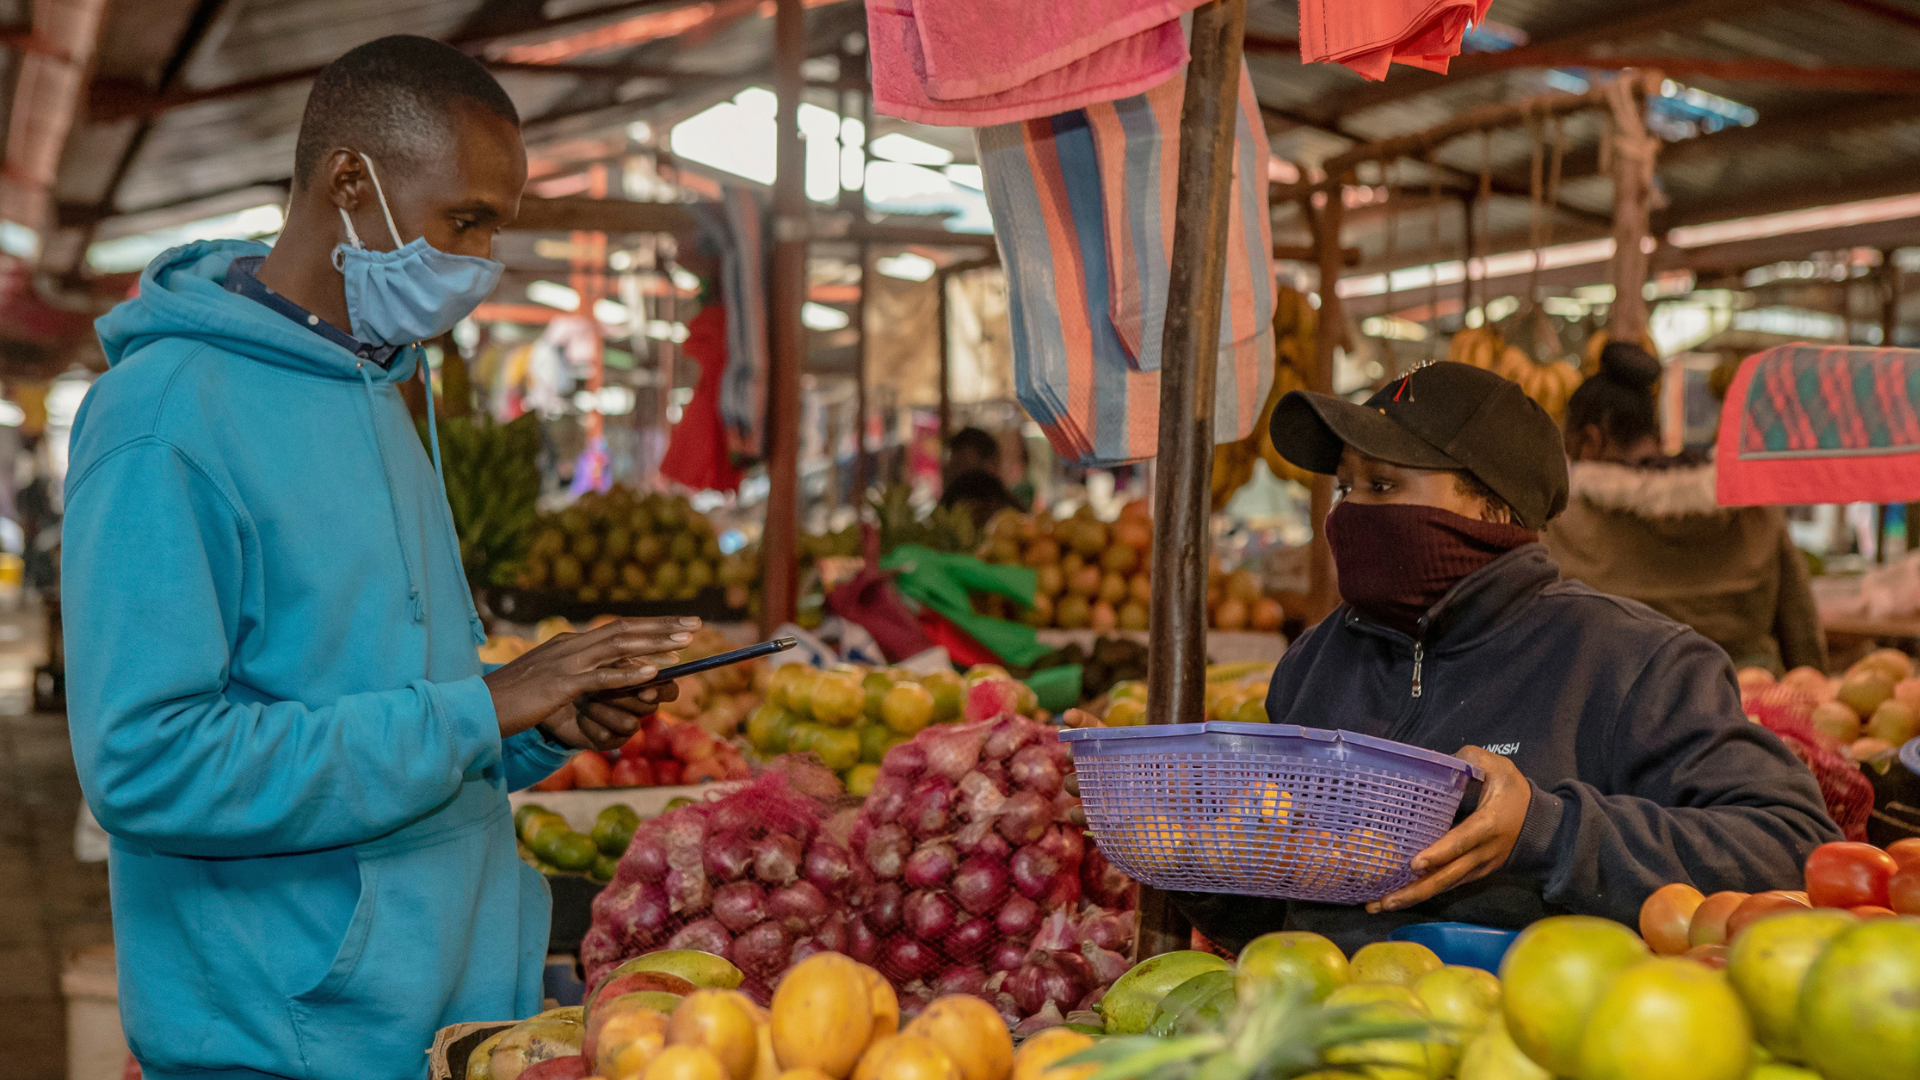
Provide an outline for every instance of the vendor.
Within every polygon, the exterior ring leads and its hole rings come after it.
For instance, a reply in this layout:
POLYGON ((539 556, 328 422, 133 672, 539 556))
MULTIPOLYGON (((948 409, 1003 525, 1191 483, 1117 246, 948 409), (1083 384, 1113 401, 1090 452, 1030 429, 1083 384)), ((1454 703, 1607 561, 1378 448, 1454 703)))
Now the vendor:
POLYGON ((1779 673, 1801 665, 1825 670, 1826 650, 1805 558, 1791 541, 1784 514, 1778 507, 1722 507, 1717 503, 1715 467, 1702 457, 1664 457, 1652 391, 1662 372, 1661 363, 1634 344, 1616 341, 1602 352, 1599 371, 1571 395, 1564 426, 1572 489, 1567 510, 1550 524, 1542 536, 1563 575, 1604 592, 1636 599, 1721 645, 1738 667, 1761 667, 1779 673))
POLYGON ((980 428, 966 427, 954 434, 949 440, 943 474, 942 507, 966 507, 978 525, 983 526, 995 514, 1008 508, 1022 513, 1025 509, 1015 498, 1001 478, 999 443, 992 434, 980 428))
POLYGON ((1478 809, 1412 860, 1416 881, 1365 907, 1177 893, 1177 904, 1209 939, 1234 950, 1259 934, 1284 928, 1320 932, 1350 950, 1412 922, 1455 921, 1517 929, 1545 916, 1571 912, 1609 917, 1633 925, 1644 898, 1663 884, 1686 881, 1705 893, 1799 888, 1803 859, 1817 844, 1841 838, 1809 773, 1774 736, 1743 718, 1731 663, 1715 644, 1644 606, 1562 580, 1538 533, 1567 502, 1567 477, 1558 429, 1515 384, 1484 370, 1445 361, 1420 368, 1359 406, 1333 396, 1290 392, 1271 420, 1275 448, 1297 466, 1336 477, 1338 500, 1325 525, 1345 603, 1289 648, 1273 675, 1266 710, 1273 723, 1339 728, 1455 754, 1485 771, 1478 809))
POLYGON ((454 1022, 522 1018, 539 1009, 550 913, 543 879, 518 859, 507 793, 544 778, 580 747, 618 745, 670 690, 643 689, 611 703, 578 704, 584 694, 644 684, 698 620, 620 620, 586 634, 563 635, 484 675, 474 647, 481 639, 444 491, 397 388, 424 368, 417 342, 441 336, 485 298, 502 270, 490 257, 494 233, 516 216, 527 169, 514 105, 478 62, 424 37, 388 37, 351 50, 315 78, 300 129, 285 228, 277 243, 197 242, 162 253, 143 273, 137 295, 97 324, 110 369, 91 389, 71 435, 63 588, 72 746, 87 803, 108 834, 121 1020, 145 1076, 375 1080, 423 1077, 435 1029, 454 1022))

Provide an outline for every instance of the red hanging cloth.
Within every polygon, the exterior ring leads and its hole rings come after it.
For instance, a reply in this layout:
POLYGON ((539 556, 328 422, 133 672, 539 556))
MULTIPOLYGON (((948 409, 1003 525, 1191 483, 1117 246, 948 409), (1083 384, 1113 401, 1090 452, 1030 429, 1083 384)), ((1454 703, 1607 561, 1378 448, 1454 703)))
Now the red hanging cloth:
POLYGON ((704 306, 688 324, 688 336, 682 347, 683 354, 700 364, 700 376, 690 401, 684 406, 680 420, 672 429, 668 448, 659 467, 662 476, 693 489, 732 492, 737 490, 742 473, 732 464, 719 405, 721 388, 728 357, 724 304, 713 302, 704 306))

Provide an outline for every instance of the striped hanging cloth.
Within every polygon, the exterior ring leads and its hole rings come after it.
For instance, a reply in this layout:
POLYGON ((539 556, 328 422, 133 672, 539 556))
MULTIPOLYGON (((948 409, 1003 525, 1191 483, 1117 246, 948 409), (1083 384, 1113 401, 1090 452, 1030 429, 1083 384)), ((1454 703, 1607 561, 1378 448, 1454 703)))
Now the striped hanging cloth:
MULTIPOLYGON (((1158 435, 1160 346, 1164 327, 1178 170, 1178 123, 1186 80, 1176 78, 1139 95, 1039 119, 977 129, 976 140, 989 204, 1008 281, 1016 395, 1064 459, 1080 466, 1111 465, 1153 457, 1158 435)), ((1238 441, 1251 431, 1272 377, 1271 321, 1274 299, 1266 192, 1268 149, 1249 78, 1242 64, 1215 397, 1215 442, 1238 441)))
POLYGON ((1792 344, 1769 349, 1744 360, 1724 401, 1716 451, 1717 497, 1721 505, 1795 505, 1858 502, 1889 503, 1920 501, 1920 350, 1792 344))

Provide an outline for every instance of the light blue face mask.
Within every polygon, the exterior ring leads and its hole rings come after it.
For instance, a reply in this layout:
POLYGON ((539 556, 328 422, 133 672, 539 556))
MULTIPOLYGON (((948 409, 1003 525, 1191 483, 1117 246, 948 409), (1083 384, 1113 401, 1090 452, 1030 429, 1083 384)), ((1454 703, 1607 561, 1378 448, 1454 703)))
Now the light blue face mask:
POLYGON ((502 263, 486 258, 442 252, 420 237, 403 245, 370 158, 361 154, 396 249, 384 252, 367 250, 344 207, 340 209, 349 242, 335 246, 333 264, 343 275, 352 335, 360 341, 381 345, 407 345, 441 336, 473 311, 494 288, 505 268, 502 263))

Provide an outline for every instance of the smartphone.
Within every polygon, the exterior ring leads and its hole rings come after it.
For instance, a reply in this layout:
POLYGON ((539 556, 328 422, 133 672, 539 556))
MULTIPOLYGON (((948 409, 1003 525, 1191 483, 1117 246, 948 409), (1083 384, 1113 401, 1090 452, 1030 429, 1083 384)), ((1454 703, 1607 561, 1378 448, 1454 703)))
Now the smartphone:
POLYGON ((686 676, 730 665, 793 648, 798 644, 797 638, 783 637, 759 643, 735 650, 667 667, 659 670, 655 678, 647 683, 597 692, 587 696, 597 700, 608 700, 628 696, 645 686, 659 685, 686 676))

